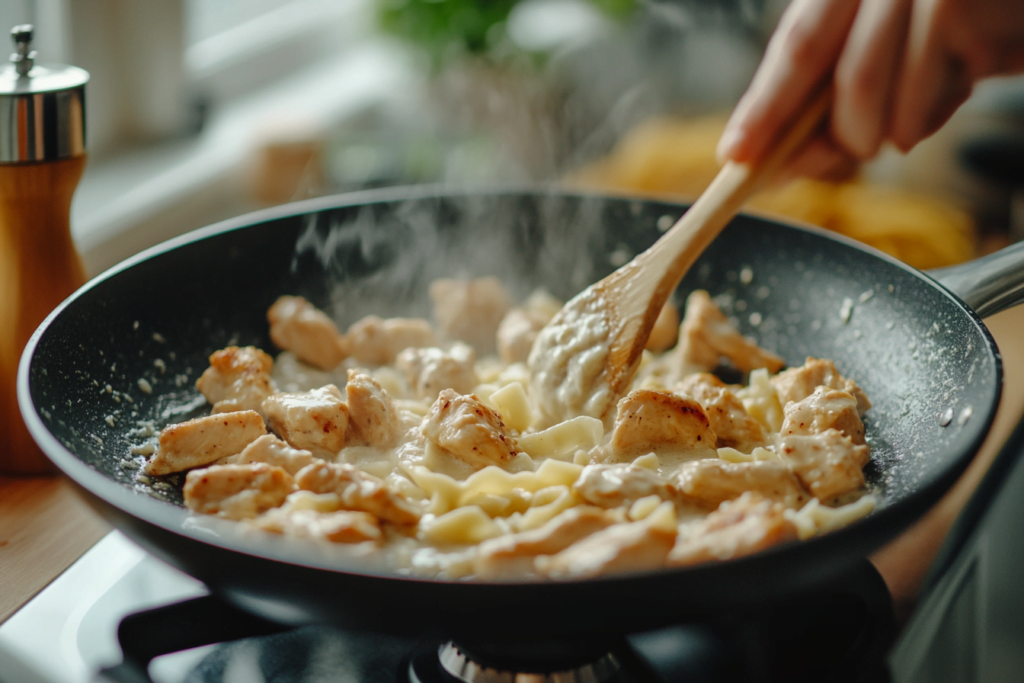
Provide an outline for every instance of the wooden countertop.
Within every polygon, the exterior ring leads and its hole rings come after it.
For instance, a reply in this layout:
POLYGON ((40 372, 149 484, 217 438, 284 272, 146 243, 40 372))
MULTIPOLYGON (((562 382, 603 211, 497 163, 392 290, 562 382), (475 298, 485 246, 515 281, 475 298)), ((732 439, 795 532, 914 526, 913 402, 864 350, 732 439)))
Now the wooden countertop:
MULTIPOLYGON (((111 528, 79 499, 68 482, 58 477, 13 478, 0 476, 0 624, 41 590, 102 537, 111 528)), ((901 537, 875 554, 872 559, 885 577, 900 610, 908 611, 931 561, 956 515, 978 483, 1001 446, 1024 413, 1024 305, 991 317, 986 322, 1003 354, 1005 378, 1002 403, 990 434, 972 465, 937 507, 901 537), (916 563, 913 558, 928 558, 916 563)))

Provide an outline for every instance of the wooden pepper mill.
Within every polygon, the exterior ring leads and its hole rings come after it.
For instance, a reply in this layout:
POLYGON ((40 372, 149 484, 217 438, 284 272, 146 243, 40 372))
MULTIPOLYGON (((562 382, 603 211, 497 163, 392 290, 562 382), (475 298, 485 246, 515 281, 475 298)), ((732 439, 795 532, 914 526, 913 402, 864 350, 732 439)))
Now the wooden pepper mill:
POLYGON ((28 339, 47 314, 85 281, 83 268, 71 238, 69 220, 71 200, 85 165, 85 85, 90 75, 74 66, 36 64, 31 46, 33 26, 21 24, 10 32, 17 49, 0 73, 0 473, 37 474, 55 471, 32 439, 22 419, 16 396, 16 377, 21 354, 28 339))

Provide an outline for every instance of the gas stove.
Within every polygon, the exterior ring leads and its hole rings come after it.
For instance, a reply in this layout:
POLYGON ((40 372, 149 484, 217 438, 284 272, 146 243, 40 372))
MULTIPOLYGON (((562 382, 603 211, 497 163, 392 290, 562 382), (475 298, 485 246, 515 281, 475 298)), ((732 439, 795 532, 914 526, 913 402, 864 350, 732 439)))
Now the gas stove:
MULTIPOLYGON (((148 677, 156 683, 324 682, 328 681, 436 683, 542 683, 546 681, 589 683, 754 680, 815 680, 827 661, 843 661, 846 645, 837 650, 834 643, 856 643, 862 618, 850 619, 847 630, 837 624, 834 604, 815 605, 814 609, 782 614, 765 623, 726 619, 714 625, 683 625, 606 640, 569 640, 558 643, 533 643, 527 648, 492 642, 452 643, 434 633, 410 638, 313 626, 287 629, 245 614, 209 595, 203 585, 141 550, 118 531, 114 530, 0 628, 0 683, 79 683, 103 681, 142 681, 148 660, 148 677), (822 642, 819 657, 780 658, 775 652, 809 644, 827 619, 830 644, 822 642), (220 639, 231 642, 193 647, 220 639)), ((839 676, 838 680, 860 680, 856 677, 839 676)))

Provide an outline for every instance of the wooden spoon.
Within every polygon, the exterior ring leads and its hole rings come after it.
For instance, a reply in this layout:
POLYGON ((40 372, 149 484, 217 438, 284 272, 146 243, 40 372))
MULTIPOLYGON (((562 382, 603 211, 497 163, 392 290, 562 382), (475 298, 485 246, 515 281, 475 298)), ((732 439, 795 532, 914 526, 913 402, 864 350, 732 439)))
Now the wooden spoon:
POLYGON ((571 299, 538 335, 528 359, 532 392, 549 421, 557 422, 585 414, 609 422, 613 407, 630 386, 651 330, 661 310, 689 268, 764 181, 775 176, 784 163, 793 157, 823 121, 833 99, 830 85, 816 95, 756 165, 727 162, 703 194, 663 237, 633 260, 571 299))

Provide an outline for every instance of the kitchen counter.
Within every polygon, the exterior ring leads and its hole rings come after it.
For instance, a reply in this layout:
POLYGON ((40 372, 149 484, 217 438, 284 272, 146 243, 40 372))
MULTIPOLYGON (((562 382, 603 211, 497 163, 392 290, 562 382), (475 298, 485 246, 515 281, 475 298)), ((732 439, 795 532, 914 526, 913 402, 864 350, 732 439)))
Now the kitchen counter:
MULTIPOLYGON (((0 476, 0 624, 9 617, 100 539, 111 528, 80 500, 68 482, 58 477, 13 478, 0 476)), ((1024 414, 1024 305, 986 319, 987 324, 1003 355, 1005 378, 1002 402, 989 437, 968 470, 940 503, 919 522, 872 558, 884 576, 894 596, 898 611, 904 614, 912 607, 918 588, 928 568, 928 562, 914 562, 912 558, 933 558, 957 513, 975 488, 1003 443, 1024 414)))

